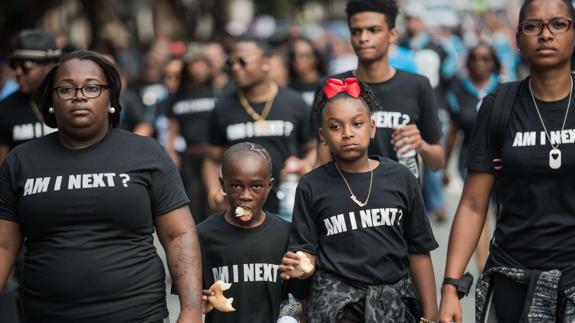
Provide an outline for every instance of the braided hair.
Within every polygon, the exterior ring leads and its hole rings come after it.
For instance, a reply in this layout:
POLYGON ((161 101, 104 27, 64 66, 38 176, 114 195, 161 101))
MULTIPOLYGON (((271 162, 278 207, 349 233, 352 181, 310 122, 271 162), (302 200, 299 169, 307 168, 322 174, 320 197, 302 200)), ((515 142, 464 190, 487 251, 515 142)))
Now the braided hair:
POLYGON ((224 152, 222 160, 221 170, 220 177, 222 178, 231 163, 236 160, 239 156, 243 156, 248 155, 255 156, 262 159, 266 164, 268 169, 268 173, 271 178, 272 174, 272 161, 271 156, 267 150, 262 146, 256 143, 248 142, 242 142, 231 146, 224 152))
MULTIPOLYGON (((322 89, 316 93, 312 109, 312 120, 315 128, 321 128, 322 124, 322 113, 327 104, 339 98, 346 97, 351 97, 346 92, 341 92, 329 99, 327 97, 323 90, 323 86, 325 86, 325 81, 322 85, 322 89)), ((368 111, 370 115, 375 111, 382 110, 380 103, 377 99, 375 95, 368 85, 364 83, 358 79, 358 84, 360 88, 360 96, 358 97, 363 103, 363 104, 368 111)))

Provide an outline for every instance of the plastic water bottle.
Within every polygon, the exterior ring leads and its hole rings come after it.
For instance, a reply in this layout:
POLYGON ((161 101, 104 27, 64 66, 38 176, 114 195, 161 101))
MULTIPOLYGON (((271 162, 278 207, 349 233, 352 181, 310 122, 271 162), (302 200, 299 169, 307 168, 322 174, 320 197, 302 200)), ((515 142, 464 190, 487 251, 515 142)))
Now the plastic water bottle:
POLYGON ((415 177, 419 179, 420 176, 419 167, 417 160, 417 154, 415 150, 411 145, 408 144, 404 146, 397 152, 398 162, 402 164, 408 168, 412 172, 415 177))
POLYGON ((279 215, 284 219, 291 222, 295 200, 295 196, 296 190, 299 180, 299 176, 295 174, 291 173, 282 177, 279 185, 277 193, 277 197, 279 201, 279 215))

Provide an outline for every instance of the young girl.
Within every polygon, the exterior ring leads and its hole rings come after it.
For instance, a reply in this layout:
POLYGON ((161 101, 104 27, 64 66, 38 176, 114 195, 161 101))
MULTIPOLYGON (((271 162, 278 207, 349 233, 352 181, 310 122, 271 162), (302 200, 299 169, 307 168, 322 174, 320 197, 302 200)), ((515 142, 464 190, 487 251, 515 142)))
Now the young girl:
POLYGON ((334 159, 301 178, 297 191, 292 228, 288 250, 280 267, 284 279, 296 278, 304 279, 314 275, 308 309, 308 322, 414 322, 434 319, 437 312, 434 275, 429 252, 438 246, 433 236, 424 208, 418 182, 407 168, 387 158, 375 156, 368 159, 367 147, 375 134, 375 125, 370 113, 378 104, 372 92, 355 78, 329 79, 314 103, 314 117, 321 122, 319 132, 322 143, 328 146, 334 159), (302 251, 314 265, 312 270, 305 272, 300 268, 300 259, 294 251, 302 251))

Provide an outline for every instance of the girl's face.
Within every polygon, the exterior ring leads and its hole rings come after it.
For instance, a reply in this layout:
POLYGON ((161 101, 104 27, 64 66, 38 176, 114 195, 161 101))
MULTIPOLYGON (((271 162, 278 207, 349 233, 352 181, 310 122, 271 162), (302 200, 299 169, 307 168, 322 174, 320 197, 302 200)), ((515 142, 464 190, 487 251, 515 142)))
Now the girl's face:
POLYGON ((372 120, 369 112, 363 101, 358 98, 342 97, 333 100, 327 104, 322 112, 322 126, 319 131, 322 142, 326 142, 336 159, 346 161, 352 161, 360 158, 367 154, 367 150, 371 139, 374 138, 376 129, 374 121, 372 120))
POLYGON ((569 64, 575 43, 575 33, 573 29, 572 18, 570 10, 564 2, 559 0, 537 0, 529 4, 525 12, 525 20, 519 24, 517 39, 518 45, 525 59, 534 67, 551 67, 563 64, 569 64))

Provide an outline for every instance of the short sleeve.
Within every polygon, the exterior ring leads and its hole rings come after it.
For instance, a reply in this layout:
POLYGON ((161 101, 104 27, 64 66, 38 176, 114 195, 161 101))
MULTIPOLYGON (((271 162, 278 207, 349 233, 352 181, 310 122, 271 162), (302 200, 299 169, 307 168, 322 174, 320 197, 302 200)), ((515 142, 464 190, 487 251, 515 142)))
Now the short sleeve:
POLYGON ((410 172, 409 175, 408 191, 410 195, 409 198, 409 204, 407 212, 404 216, 403 226, 404 238, 407 244, 408 253, 421 253, 428 252, 437 248, 438 244, 435 239, 425 209, 421 192, 420 186, 415 177, 410 172))
POLYGON ((469 143, 469 151, 465 163, 465 167, 469 170, 487 172, 493 172, 492 163, 492 151, 489 138, 489 122, 491 113, 495 99, 495 92, 485 97, 482 102, 475 121, 469 143))
POLYGON ((422 87, 421 91, 419 104, 422 109, 421 114, 421 125, 418 125, 422 138, 429 144, 437 144, 441 138, 441 126, 438 114, 438 104, 434 93, 428 80, 424 79, 421 86, 422 87))
POLYGON ((216 106, 210 114, 208 122, 209 123, 208 128, 208 141, 210 145, 217 146, 227 146, 228 142, 225 130, 219 123, 219 111, 221 108, 221 104, 226 99, 218 101, 220 104, 216 104, 216 106))
POLYGON ((160 147, 160 152, 156 161, 156 165, 151 177, 150 196, 152 207, 152 212, 153 216, 158 216, 167 213, 184 205, 189 203, 180 175, 176 167, 163 148, 160 147))
POLYGON ((16 159, 14 153, 7 156, 0 168, 0 219, 8 221, 17 222, 17 208, 19 196, 18 195, 15 187, 16 177, 15 179, 16 159))
POLYGON ((318 232, 313 217, 311 202, 311 196, 309 187, 304 187, 305 183, 300 182, 296 190, 291 232, 288 245, 288 250, 293 251, 304 251, 316 255, 319 247, 318 238, 318 232))

